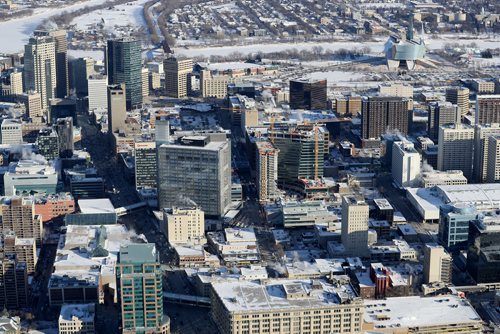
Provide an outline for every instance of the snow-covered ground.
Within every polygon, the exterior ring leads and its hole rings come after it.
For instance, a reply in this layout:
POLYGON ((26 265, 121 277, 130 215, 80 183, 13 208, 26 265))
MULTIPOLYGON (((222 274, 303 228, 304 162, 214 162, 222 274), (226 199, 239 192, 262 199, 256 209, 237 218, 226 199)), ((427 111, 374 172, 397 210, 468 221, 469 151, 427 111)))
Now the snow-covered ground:
POLYGON ((99 23, 104 23, 105 28, 112 29, 116 26, 120 26, 133 25, 138 26, 145 25, 143 14, 143 6, 149 0, 137 0, 128 3, 108 8, 98 10, 91 13, 76 17, 71 23, 76 25, 79 30, 85 31, 92 25, 99 23))
POLYGON ((3 22, 0 22, 0 52, 4 52, 8 53, 21 51, 35 28, 46 19, 50 17, 61 13, 64 11, 71 12, 87 6, 91 6, 101 4, 103 0, 85 0, 79 3, 61 8, 60 7, 54 8, 44 8, 35 10, 35 14, 29 17, 19 18, 3 22))
MULTIPOLYGON (((307 50, 311 51, 314 47, 320 46, 325 50, 335 51, 343 48, 346 49, 369 47, 373 53, 382 53, 385 40, 381 40, 378 42, 359 42, 353 41, 349 42, 345 41, 338 42, 290 43, 278 43, 239 45, 219 47, 207 47, 179 48, 175 48, 175 52, 180 55, 191 57, 197 57, 224 56, 228 56, 235 52, 245 54, 261 52, 265 53, 278 52, 290 49, 295 49, 299 51, 303 50, 307 50)), ((481 48, 496 48, 500 46, 500 39, 459 39, 452 36, 444 36, 438 39, 426 39, 427 48, 431 50, 436 49, 441 49, 446 43, 458 43, 464 45, 472 43, 476 43, 481 48)))
POLYGON ((327 79, 328 84, 348 82, 358 81, 366 76, 362 73, 356 72, 334 71, 327 71, 323 72, 319 71, 318 72, 314 72, 307 75, 307 77, 313 79, 318 80, 327 79))

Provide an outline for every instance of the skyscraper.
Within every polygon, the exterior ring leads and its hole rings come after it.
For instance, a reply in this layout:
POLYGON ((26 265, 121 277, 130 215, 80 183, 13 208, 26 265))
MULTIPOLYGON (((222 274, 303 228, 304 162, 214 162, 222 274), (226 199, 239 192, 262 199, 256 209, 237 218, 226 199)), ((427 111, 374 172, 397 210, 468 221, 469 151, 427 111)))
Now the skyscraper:
POLYGON ((88 78, 94 74, 94 59, 85 57, 87 58, 79 58, 71 60, 69 64, 71 81, 70 84, 71 89, 75 89, 74 90, 77 96, 83 97, 88 95, 88 78))
POLYGON ((385 133, 389 131, 398 131, 403 134, 408 134, 411 120, 411 111, 408 110, 408 105, 409 101, 407 98, 397 97, 370 97, 364 99, 362 103, 362 139, 378 139, 385 133))
POLYGON ((50 99, 55 98, 57 90, 56 61, 55 50, 55 43, 53 38, 49 36, 36 36, 29 39, 29 43, 25 45, 24 60, 24 83, 26 91, 35 91, 40 93, 42 98, 42 109, 46 109, 50 99))
POLYGON ((460 110, 457 105, 454 105, 449 102, 445 103, 439 102, 429 103, 428 110, 428 134, 430 139, 437 142, 439 131, 439 126, 446 124, 455 124, 461 122, 461 117, 460 110))
POLYGON ((265 141, 260 142, 256 142, 257 147, 256 154, 256 171, 257 175, 256 178, 258 198, 261 203, 265 203, 276 199, 278 196, 277 182, 278 178, 278 156, 279 150, 274 147, 271 142, 265 141))
POLYGON ((443 247, 436 244, 426 244, 424 250, 424 282, 427 283, 442 282, 447 283, 451 283, 452 273, 452 259, 451 255, 447 253, 443 247))
POLYGON ((462 116, 467 114, 469 111, 469 94, 470 92, 468 88, 462 87, 452 87, 454 88, 447 89, 446 92, 446 101, 450 102, 455 105, 457 105, 459 109, 462 116))
POLYGON ((159 261, 159 255, 154 244, 130 244, 125 246, 121 246, 116 267, 116 272, 118 293, 118 297, 121 308, 121 313, 122 333, 126 334, 167 333, 169 330, 169 318, 163 314, 163 295, 162 282, 163 276, 159 261))
POLYGON ((37 139, 37 144, 39 152, 44 158, 50 161, 55 159, 59 157, 59 151, 60 153, 59 144, 59 138, 57 132, 51 127, 46 128, 42 128, 39 132, 37 139))
POLYGON ((42 235, 42 220, 39 215, 35 215, 34 208, 34 200, 29 198, 13 197, 11 198, 4 198, 0 204, 0 211, 2 219, 2 233, 5 235, 9 231, 13 231, 18 238, 34 238, 39 246, 41 245, 42 235))
POLYGON ((26 263, 22 263, 17 261, 14 255, 10 255, 0 254, 0 307, 7 309, 17 309, 25 307, 28 307, 28 280, 26 263))
POLYGON ((500 123, 500 95, 478 95, 476 99, 475 125, 480 125, 496 123, 500 123))
POLYGON ((496 135, 488 137, 489 145, 488 149, 487 178, 487 182, 491 183, 500 182, 500 135, 496 135))
POLYGON ((67 44, 67 34, 66 30, 55 30, 51 31, 35 31, 34 34, 36 36, 48 36, 52 37, 55 43, 55 51, 56 71, 57 89, 56 93, 56 97, 61 98, 65 98, 68 94, 69 90, 68 69, 67 44))
POLYGON ((476 125, 474 131, 475 131, 474 138, 474 160, 473 173, 474 181, 480 183, 487 182, 488 177, 489 153, 489 138, 493 136, 500 135, 500 124, 494 123, 495 124, 476 125))
POLYGON ((401 187, 412 187, 417 186, 418 178, 421 169, 420 166, 420 155, 415 149, 413 144, 406 140, 402 141, 396 142, 392 145, 392 167, 391 171, 396 184, 401 187))
POLYGON ((127 117, 126 106, 126 89, 124 84, 117 85, 112 85, 108 86, 107 90, 108 108, 107 106, 108 116, 108 133, 111 134, 121 130, 125 130, 125 122, 127 117))
POLYGON ((169 116, 167 115, 157 115, 155 121, 155 140, 156 142, 158 147, 162 144, 168 144, 170 139, 170 125, 169 116))
POLYGON ((342 200, 342 225, 341 238, 342 244, 345 248, 346 254, 350 256, 355 256, 364 257, 368 255, 368 231, 369 207, 365 201, 357 198, 353 195, 344 196, 342 200))
POLYGON ((180 98, 188 96, 188 74, 192 72, 193 68, 193 64, 192 59, 186 58, 181 58, 171 57, 164 60, 165 81, 165 85, 166 95, 171 97, 180 98))
POLYGON ((157 163, 156 142, 135 142, 135 183, 136 189, 145 188, 157 188, 157 163))
POLYGON ((317 109, 326 109, 327 105, 327 80, 321 80, 299 79, 299 80, 290 80, 290 108, 295 109, 306 109, 310 110, 317 109))
POLYGON ((74 149, 73 126, 73 119, 70 117, 66 117, 64 118, 60 118, 56 120, 55 128, 59 138, 59 153, 60 157, 65 158, 72 157, 74 149))
POLYGON ((207 216, 223 216, 231 201, 231 157, 230 144, 225 133, 212 133, 208 134, 200 133, 179 138, 175 144, 164 144, 159 147, 158 174, 158 193, 160 209, 178 206, 193 205, 193 202, 203 210, 207 216))
POLYGON ((107 46, 107 62, 108 78, 109 84, 125 84, 126 90, 126 105, 128 110, 139 106, 143 103, 142 88, 142 75, 141 70, 142 66, 141 51, 141 43, 137 40, 126 38, 114 40, 109 40, 107 46))
POLYGON ((88 97, 89 111, 100 110, 105 110, 107 107, 107 77, 102 75, 93 75, 88 78, 88 97))
POLYGON ((438 170, 444 171, 451 170, 461 170, 466 178, 471 181, 472 175, 473 147, 474 147, 474 128, 465 124, 448 124, 440 127, 439 134, 438 156, 438 160, 437 164, 438 170))

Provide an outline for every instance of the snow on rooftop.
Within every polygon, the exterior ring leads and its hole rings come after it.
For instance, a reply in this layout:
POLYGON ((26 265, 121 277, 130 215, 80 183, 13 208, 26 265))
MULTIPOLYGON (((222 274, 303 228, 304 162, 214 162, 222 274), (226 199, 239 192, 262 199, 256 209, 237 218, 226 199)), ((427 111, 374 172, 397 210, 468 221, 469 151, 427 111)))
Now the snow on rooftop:
POLYGON ((372 323, 376 326, 384 326, 388 328, 398 325, 403 328, 410 327, 438 326, 440 325, 464 323, 480 323, 480 318, 476 312, 467 301, 453 295, 440 296, 432 297, 421 297, 417 296, 403 297, 387 298, 383 300, 364 300, 365 308, 364 321, 368 323, 372 323))
POLYGON ((115 209, 113 205, 110 200, 111 199, 105 198, 100 199, 82 199, 78 200, 78 205, 81 212, 85 214, 106 213, 115 213, 115 209))
POLYGON ((59 317, 59 321, 73 321, 73 316, 84 322, 93 322, 95 315, 95 304, 64 304, 61 308, 60 316, 59 317))

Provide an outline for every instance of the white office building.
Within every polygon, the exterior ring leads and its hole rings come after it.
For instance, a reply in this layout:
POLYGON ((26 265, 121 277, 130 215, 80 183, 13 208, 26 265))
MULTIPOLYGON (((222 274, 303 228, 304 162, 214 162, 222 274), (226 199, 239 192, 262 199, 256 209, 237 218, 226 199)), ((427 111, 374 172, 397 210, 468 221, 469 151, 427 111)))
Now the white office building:
POLYGON ((449 125, 444 125, 439 128, 439 137, 438 154, 437 169, 441 171, 452 170, 462 170, 464 175, 470 181, 472 177, 472 167, 474 143, 474 129, 472 126, 464 124, 447 124, 449 125))
POLYGON ((5 119, 2 123, 0 129, 1 144, 23 144, 22 129, 22 125, 20 121, 12 119, 5 119))
POLYGON ((403 141, 401 142, 394 142, 392 149, 392 173, 395 183, 400 187, 410 187, 415 186, 418 182, 418 178, 420 171, 420 155, 415 149, 413 144, 407 141, 403 141))
POLYGON ((107 76, 101 75, 93 75, 88 78, 88 95, 89 111, 100 110, 106 110, 108 106, 107 95, 107 87, 108 83, 107 76))

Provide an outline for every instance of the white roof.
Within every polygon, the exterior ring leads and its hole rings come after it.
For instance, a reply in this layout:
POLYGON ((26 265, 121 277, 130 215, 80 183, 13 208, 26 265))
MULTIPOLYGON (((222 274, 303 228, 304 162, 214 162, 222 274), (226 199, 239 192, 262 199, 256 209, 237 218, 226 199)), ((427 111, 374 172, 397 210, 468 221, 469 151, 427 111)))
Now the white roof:
POLYGON ((104 198, 102 199, 84 199, 78 200, 78 205, 81 212, 85 214, 106 213, 115 213, 115 209, 109 198, 104 198))
POLYGON ((367 323, 373 323, 375 327, 380 326, 387 328, 398 326, 403 328, 410 327, 419 327, 445 325, 449 324, 478 323, 482 321, 472 306, 467 301, 453 295, 445 295, 447 296, 425 297, 414 296, 406 297, 387 298, 384 300, 364 300, 365 308, 364 321, 367 323))

